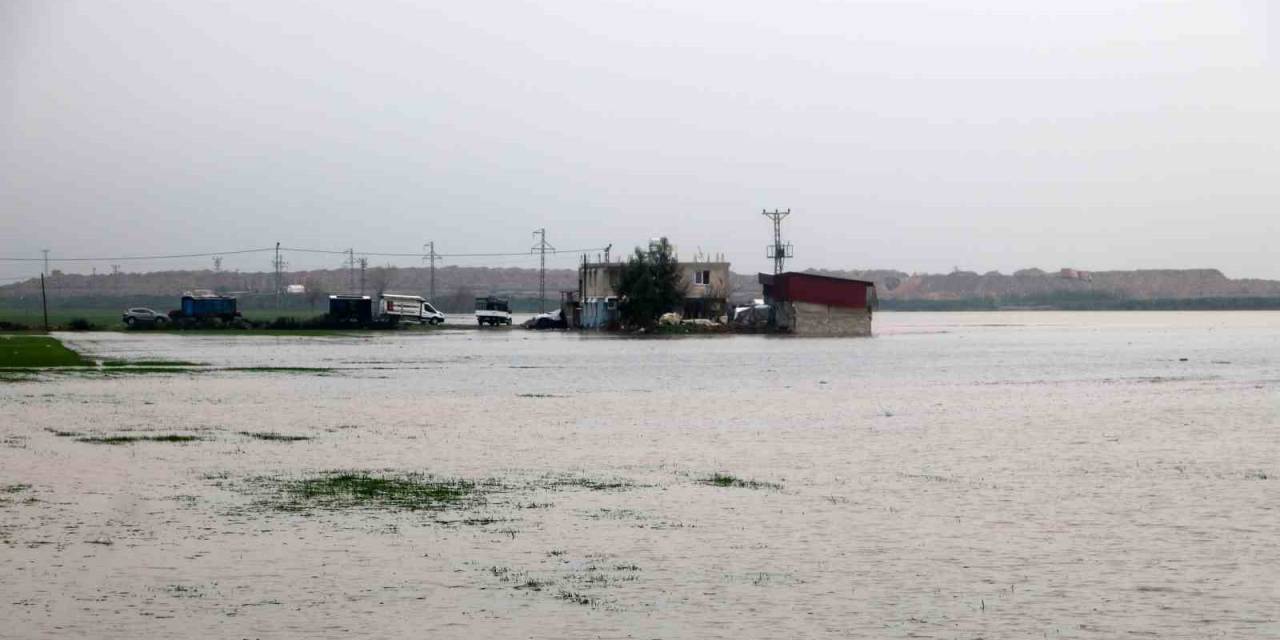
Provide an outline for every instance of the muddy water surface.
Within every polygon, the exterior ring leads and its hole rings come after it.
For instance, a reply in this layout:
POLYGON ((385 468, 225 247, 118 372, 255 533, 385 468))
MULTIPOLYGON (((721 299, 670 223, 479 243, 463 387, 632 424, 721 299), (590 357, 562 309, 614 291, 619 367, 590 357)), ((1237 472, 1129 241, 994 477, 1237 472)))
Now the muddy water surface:
POLYGON ((792 339, 752 336, 646 339, 519 331, 454 331, 372 336, 288 337, 62 334, 67 344, 101 358, 198 361, 216 370, 108 376, 57 375, 0 385, 0 637, 589 637, 628 638, 927 637, 1219 638, 1280 637, 1280 313, 881 313, 873 340, 792 339), (320 507, 280 500, 279 483, 352 469, 385 478, 417 473, 477 483, 470 500, 414 511, 376 503, 320 507), (197 441, 96 444, 82 437, 195 434, 197 441), (219 367, 310 367, 299 371, 228 371, 219 367), (307 441, 262 440, 245 433, 307 436, 307 441), (705 481, 717 473, 740 481, 723 487, 705 481))

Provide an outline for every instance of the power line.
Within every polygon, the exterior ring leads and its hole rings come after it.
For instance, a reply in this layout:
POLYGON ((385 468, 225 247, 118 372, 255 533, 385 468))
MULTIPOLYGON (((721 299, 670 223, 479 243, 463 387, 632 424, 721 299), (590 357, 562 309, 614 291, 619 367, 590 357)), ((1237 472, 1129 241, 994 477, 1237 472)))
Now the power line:
MULTIPOLYGON (((208 257, 223 255, 258 253, 275 251, 274 247, 202 253, 143 256, 103 257, 85 258, 80 257, 70 258, 47 258, 47 262, 102 262, 125 261, 135 261, 208 257)), ((0 261, 15 262, 44 262, 46 258, 28 258, 0 257, 0 261)))
MULTIPOLYGON (((84 257, 34 257, 30 258, 18 257, 0 257, 1 262, 38 262, 45 263, 72 262, 109 262, 142 261, 215 257, 246 254, 275 252, 277 248, 273 246, 261 248, 181 254, 126 256, 84 257)), ((306 253, 335 255, 377 257, 403 257, 422 258, 422 252, 355 252, 351 250, 330 250, 280 246, 278 250, 282 252, 306 253)), ((436 253, 436 258, 502 257, 529 256, 529 251, 520 252, 498 252, 436 253)), ((604 247, 598 247, 558 250, 548 245, 545 254, 575 254, 588 252, 601 251, 604 247)))
MULTIPOLYGON (((436 258, 488 257, 527 256, 531 254, 527 252, 484 252, 462 253, 435 253, 436 258)), ((402 257, 423 258, 423 252, 355 252, 357 256, 378 257, 402 257)), ((282 247, 281 251, 304 253, 335 254, 349 254, 347 250, 338 251, 289 247, 282 247)), ((548 245, 547 254, 560 254, 599 251, 604 247, 597 247, 559 250, 552 248, 548 245)))

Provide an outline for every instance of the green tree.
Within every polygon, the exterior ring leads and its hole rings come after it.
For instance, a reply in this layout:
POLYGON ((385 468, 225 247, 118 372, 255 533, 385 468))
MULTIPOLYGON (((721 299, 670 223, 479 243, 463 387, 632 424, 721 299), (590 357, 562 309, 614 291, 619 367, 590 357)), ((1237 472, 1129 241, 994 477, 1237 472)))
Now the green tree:
POLYGON ((683 303, 684 298, 678 262, 673 250, 665 237, 645 250, 638 248, 623 267, 617 290, 621 302, 620 313, 624 326, 636 328, 652 328, 662 314, 679 309, 683 303))

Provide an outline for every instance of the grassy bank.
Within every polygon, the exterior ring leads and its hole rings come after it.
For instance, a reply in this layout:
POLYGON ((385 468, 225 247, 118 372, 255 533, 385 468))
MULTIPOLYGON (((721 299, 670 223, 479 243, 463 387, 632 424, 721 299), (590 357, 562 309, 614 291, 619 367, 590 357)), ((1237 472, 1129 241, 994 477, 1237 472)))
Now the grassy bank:
POLYGON ((94 362, 87 360, 55 339, 47 336, 21 335, 2 335, 0 339, 0 367, 27 367, 34 368, 94 366, 94 362))

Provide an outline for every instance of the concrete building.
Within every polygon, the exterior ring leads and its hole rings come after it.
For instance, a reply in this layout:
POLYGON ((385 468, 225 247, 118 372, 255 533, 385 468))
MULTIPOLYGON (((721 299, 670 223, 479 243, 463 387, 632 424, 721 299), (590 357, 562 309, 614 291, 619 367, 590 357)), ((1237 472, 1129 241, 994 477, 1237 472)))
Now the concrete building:
MULTIPOLYGON (((685 298, 683 308, 679 310, 685 318, 717 319, 725 315, 730 289, 730 263, 721 261, 678 262, 680 273, 680 285, 684 290, 685 298)), ((620 299, 617 290, 625 262, 585 262, 580 265, 579 276, 580 323, 583 328, 609 328, 617 325, 620 299)))
POLYGON ((876 302, 875 286, 873 282, 794 272, 779 274, 759 274, 759 282, 763 285, 765 302, 772 307, 772 323, 775 330, 806 336, 870 336, 872 332, 872 315, 876 302))

